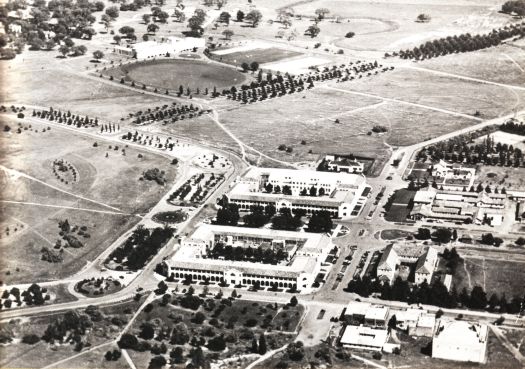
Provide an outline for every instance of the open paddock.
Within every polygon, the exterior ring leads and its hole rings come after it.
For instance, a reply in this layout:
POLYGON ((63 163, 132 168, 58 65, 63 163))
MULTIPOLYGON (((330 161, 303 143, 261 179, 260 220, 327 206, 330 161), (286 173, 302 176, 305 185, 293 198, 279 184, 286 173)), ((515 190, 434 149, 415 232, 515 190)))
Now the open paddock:
POLYGON ((284 73, 288 73, 294 75, 301 74, 305 74, 310 72, 310 67, 323 67, 323 65, 330 63, 330 60, 325 58, 313 56, 305 56, 305 57, 290 59, 292 60, 287 60, 272 62, 262 65, 262 68, 267 69, 278 72, 284 73))
MULTIPOLYGON (((499 131, 496 131, 490 134, 490 138, 496 143, 506 144, 515 148, 519 149, 523 151, 525 150, 525 136, 521 135, 515 134, 499 131)), ((482 143, 488 136, 482 136, 475 140, 478 143, 482 143)))
POLYGON ((508 190, 514 190, 521 191, 525 190, 525 168, 504 167, 496 166, 488 166, 480 165, 477 169, 477 180, 481 183, 488 184, 492 186, 504 187, 508 190))
POLYGON ((108 144, 101 140, 86 137, 80 134, 53 126, 51 130, 41 131, 47 124, 31 123, 34 129, 38 128, 39 132, 27 130, 19 134, 3 132, 0 138, 4 153, 0 161, 5 167, 19 171, 58 188, 108 205, 126 212, 145 212, 155 204, 167 190, 153 181, 138 181, 143 172, 155 167, 165 171, 166 183, 173 183, 177 173, 176 167, 172 165, 169 158, 134 148, 120 145, 108 144), (65 159, 77 168, 79 181, 72 184, 66 184, 57 179, 52 170, 52 162, 56 159, 65 159), (95 141, 99 146, 93 147, 95 141))
POLYGON ((515 46, 511 43, 478 51, 465 53, 448 55, 419 62, 418 66, 443 72, 451 72, 459 75, 486 80, 494 82, 520 86, 525 86, 525 52, 519 47, 515 46))
MULTIPOLYGON (((449 114, 456 119, 465 119, 460 116, 453 115, 458 113, 473 116, 478 112, 481 119, 488 119, 512 113, 517 109, 525 108, 525 91, 511 90, 504 87, 459 79, 451 76, 436 75, 431 72, 404 68, 399 68, 395 70, 369 78, 351 81, 338 84, 337 88, 355 92, 404 101, 410 103, 423 105, 422 109, 431 117, 442 110, 444 114, 449 114), (426 106, 435 110, 425 109, 426 106)), ((473 125, 478 120, 472 119, 473 125)), ((405 103, 400 108, 405 109, 405 103)))
POLYGON ((2 231, 2 239, 0 239, 0 253, 10 256, 2 261, 0 271, 1 280, 6 284, 36 282, 66 278, 78 271, 89 261, 93 260, 108 247, 124 232, 138 222, 139 217, 97 213, 67 209, 15 204, 2 204, 0 208, 5 220, 14 218, 25 224, 24 228, 19 230, 8 238, 4 238, 4 222, 0 223, 2 231), (54 247, 57 241, 61 240, 62 245, 67 244, 59 234, 58 222, 67 219, 72 226, 86 226, 90 238, 74 235, 84 245, 79 248, 66 247, 62 253, 63 262, 54 263, 43 260, 41 251, 43 247, 58 253, 54 247))
POLYGON ((337 46, 360 50, 372 50, 391 51, 418 45, 430 39, 468 32, 488 32, 497 27, 512 22, 511 18, 496 12, 500 8, 494 6, 494 2, 488 1, 477 2, 471 1, 464 1, 452 4, 435 1, 427 1, 415 3, 403 0, 397 1, 384 1, 373 2, 358 0, 349 1, 331 0, 320 0, 303 2, 294 7, 295 13, 307 16, 315 16, 315 8, 327 8, 330 12, 327 17, 339 16, 341 22, 346 25, 347 32, 351 31, 357 34, 352 38, 344 38, 345 32, 332 33, 328 24, 329 20, 324 20, 318 25, 321 29, 320 37, 337 39, 337 46), (416 23, 416 17, 422 13, 430 15, 432 21, 425 23, 416 23), (327 32, 322 34, 325 27, 327 32))
POLYGON ((220 121, 242 141, 247 145, 266 154, 273 158, 290 162, 313 161, 322 153, 347 154, 351 153, 358 156, 378 158, 385 158, 389 150, 377 136, 370 136, 366 134, 373 126, 373 122, 363 122, 352 119, 349 114, 356 109, 371 107, 380 101, 376 99, 364 97, 349 97, 345 94, 337 91, 321 89, 316 89, 303 93, 285 96, 275 100, 239 107, 235 109, 221 112, 220 121), (280 143, 292 148, 291 154, 277 149, 280 143), (336 124, 336 118, 341 122, 336 124))

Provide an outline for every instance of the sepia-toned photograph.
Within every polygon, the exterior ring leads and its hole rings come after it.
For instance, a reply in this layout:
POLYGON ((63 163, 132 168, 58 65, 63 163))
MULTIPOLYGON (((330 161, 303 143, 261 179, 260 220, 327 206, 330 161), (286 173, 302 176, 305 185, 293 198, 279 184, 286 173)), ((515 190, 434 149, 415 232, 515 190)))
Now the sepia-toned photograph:
POLYGON ((0 369, 10 369, 525 369, 525 0, 0 0, 0 369))

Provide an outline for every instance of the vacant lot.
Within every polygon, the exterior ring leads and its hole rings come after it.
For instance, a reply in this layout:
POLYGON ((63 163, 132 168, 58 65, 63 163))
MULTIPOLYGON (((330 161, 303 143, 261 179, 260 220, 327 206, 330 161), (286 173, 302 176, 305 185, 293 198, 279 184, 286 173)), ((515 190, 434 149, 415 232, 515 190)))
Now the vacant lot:
POLYGON ((508 190, 525 190, 525 168, 502 167, 496 166, 478 166, 477 171, 478 180, 479 182, 493 186, 504 187, 508 190))
POLYGON ((423 67, 444 72, 450 72, 461 75, 496 82, 519 86, 525 85, 525 54, 520 47, 512 46, 512 43, 508 45, 500 45, 500 46, 468 53, 449 55, 424 61, 418 64, 423 67))
MULTIPOLYGON (((463 80, 449 76, 437 75, 430 72, 411 69, 399 68, 395 70, 369 78, 338 84, 337 87, 351 91, 370 94, 422 105, 432 108, 446 110, 452 113, 459 113, 473 116, 478 111, 481 118, 488 119, 511 113, 525 106, 525 92, 506 89, 508 88, 476 82, 463 80)), ((431 117, 435 116, 439 111, 426 109, 425 114, 431 117)), ((451 115, 455 119, 464 119, 457 116, 451 115)), ((401 106, 402 110, 407 106, 401 106)), ((473 124, 477 120, 472 120, 473 124)))
POLYGON ((0 160, 1 165, 17 171, 8 173, 1 171, 0 182, 3 219, 0 226, 2 230, 0 241, 1 253, 11 255, 3 260, 1 268, 2 280, 9 283, 65 277, 84 266, 88 260, 92 260, 115 240, 120 234, 140 220, 135 214, 147 212, 165 193, 169 185, 175 181, 177 171, 168 158, 140 150, 120 146, 117 151, 100 141, 98 147, 93 147, 94 140, 69 131, 54 127, 44 132, 42 128, 48 126, 34 123, 31 127, 18 133, 13 129, 10 133, 3 132, 0 141, 5 153, 0 160), (86 226, 89 237, 78 236, 84 247, 64 249, 62 263, 56 264, 41 260, 41 250, 44 246, 52 250, 57 240, 63 238, 59 235, 58 221, 67 219, 71 225, 86 226), (65 159, 77 169, 78 182, 66 183, 59 180, 53 172, 53 162, 57 159, 65 159), (140 180, 144 171, 153 168, 164 170, 168 185, 162 186, 153 181, 140 180), (20 177, 19 173, 27 175, 33 178, 20 177))
POLYGON ((214 59, 224 63, 230 64, 238 67, 245 62, 249 64, 256 61, 260 65, 273 62, 292 57, 301 55, 301 53, 295 51, 272 47, 270 48, 262 48, 236 52, 220 55, 213 56, 214 59))
POLYGON ((515 296, 522 296, 525 292, 525 265, 524 263, 487 259, 473 259, 465 258, 465 270, 459 268, 454 276, 453 282, 459 292, 465 287, 469 292, 472 287, 478 285, 483 287, 486 292, 488 297, 495 293, 499 295, 505 294, 508 300, 515 296))
POLYGON ((246 79, 246 75, 233 68, 213 62, 204 62, 192 60, 179 60, 167 59, 165 60, 160 60, 140 62, 124 66, 119 70, 112 71, 111 74, 118 78, 123 74, 129 79, 137 83, 159 88, 164 89, 178 90, 182 85, 185 93, 187 87, 194 91, 199 88, 203 93, 206 87, 211 92, 215 86, 218 90, 240 84, 246 79))
POLYGON ((417 45, 428 40, 466 32, 487 32, 498 26, 510 22, 511 18, 497 13, 494 3, 490 1, 477 2, 467 1, 452 4, 435 1, 428 1, 413 3, 406 1, 381 1, 377 2, 359 1, 347 1, 343 2, 336 0, 320 0, 322 1, 303 2, 294 8, 296 13, 308 16, 315 16, 314 9, 327 8, 331 12, 328 16, 339 16, 341 23, 345 24, 345 32, 340 31, 336 33, 332 31, 326 21, 320 22, 321 36, 339 39, 336 45, 361 50, 379 50, 390 51, 417 45), (431 21, 427 23, 419 23, 415 22, 417 16, 422 13, 431 15, 431 21), (356 36, 350 39, 344 38, 345 34, 350 31, 355 32, 356 36), (327 32, 322 33, 325 27, 327 32))

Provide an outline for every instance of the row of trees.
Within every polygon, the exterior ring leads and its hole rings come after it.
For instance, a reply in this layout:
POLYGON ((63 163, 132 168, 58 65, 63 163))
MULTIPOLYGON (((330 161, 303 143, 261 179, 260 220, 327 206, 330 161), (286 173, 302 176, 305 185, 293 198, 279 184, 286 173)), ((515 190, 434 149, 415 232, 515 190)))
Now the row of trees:
MULTIPOLYGON (((164 149, 172 151, 176 143, 178 143, 178 140, 174 142, 169 137, 163 144, 158 136, 153 137, 148 135, 140 134, 136 131, 132 133, 128 131, 127 133, 121 136, 123 140, 127 140, 145 145, 153 146, 160 149, 164 149)), ((139 154, 139 158, 142 157, 142 154, 139 154)))
POLYGON ((3 307, 8 308, 12 307, 13 301, 17 306, 21 306, 23 302, 24 303, 29 306, 34 305, 43 305, 46 301, 50 299, 49 295, 46 288, 42 288, 37 284, 33 284, 28 288, 21 292, 19 288, 14 287, 9 290, 4 290, 1 297, 0 308, 1 310, 3 307), (14 300, 10 298, 12 296, 14 300))
POLYGON ((501 131, 513 134, 521 135, 525 136, 525 124, 514 119, 511 119, 501 125, 500 128, 501 131))
POLYGON ((151 123, 159 121, 170 122, 168 121, 175 122, 179 120, 184 120, 186 117, 191 118, 199 116, 203 114, 206 110, 200 110, 200 108, 191 104, 190 105, 180 104, 177 107, 175 102, 172 106, 165 105, 161 107, 149 108, 145 111, 140 111, 133 114, 134 118, 133 123, 139 125, 151 123))
POLYGON ((64 112, 60 110, 56 110, 50 107, 49 111, 44 110, 44 111, 33 110, 32 116, 38 118, 74 126, 78 128, 97 127, 99 122, 97 118, 89 118, 88 116, 84 116, 72 114, 70 111, 64 112))
POLYGON ((430 285, 425 281, 419 285, 415 285, 411 286, 409 282, 405 281, 398 277, 391 286, 389 283, 381 284, 377 279, 373 280, 367 277, 362 279, 358 276, 348 283, 346 291, 359 294, 360 296, 367 297, 374 293, 380 298, 386 300, 392 300, 406 302, 410 304, 425 304, 448 308, 466 308, 478 310, 485 310, 493 312, 516 314, 522 310, 521 304, 525 302, 525 296, 521 297, 516 296, 509 302, 503 293, 500 297, 495 293, 488 298, 486 293, 481 286, 474 286, 470 292, 465 288, 458 294, 454 286, 449 292, 440 280, 433 281, 430 285))
POLYGON ((511 1, 506 1, 502 6, 501 10, 503 13, 510 14, 514 14, 521 17, 525 16, 525 0, 509 0, 511 1))
MULTIPOLYGON (((412 49, 401 50, 392 54, 392 56, 397 56, 403 59, 407 59, 422 60, 449 54, 479 50, 499 45, 503 41, 513 37, 517 37, 521 38, 525 36, 525 23, 509 25, 495 30, 487 34, 478 34, 473 36, 469 33, 442 38, 424 43, 419 46, 412 49)), ((386 52, 385 57, 391 56, 386 52)))

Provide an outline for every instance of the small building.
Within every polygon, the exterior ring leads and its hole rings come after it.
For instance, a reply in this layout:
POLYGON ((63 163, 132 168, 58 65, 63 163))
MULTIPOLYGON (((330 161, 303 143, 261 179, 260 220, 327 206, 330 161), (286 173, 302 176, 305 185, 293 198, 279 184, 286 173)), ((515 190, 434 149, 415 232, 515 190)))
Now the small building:
POLYGON ((480 363, 485 363, 487 356, 488 326, 484 324, 476 324, 464 321, 448 321, 441 319, 434 333, 432 344, 432 357, 442 359, 457 361, 480 363))
POLYGON ((436 321, 435 314, 429 313, 421 313, 418 319, 415 326, 409 328, 409 334, 413 336, 426 337, 433 337, 436 321))
POLYGON ((347 306, 344 313, 344 318, 347 324, 355 325, 359 325, 364 324, 366 314, 371 305, 372 304, 364 302, 356 301, 350 301, 347 306))
POLYGON ((352 348, 376 351, 381 351, 388 339, 389 335, 387 329, 378 329, 362 326, 347 325, 344 329, 344 331, 339 341, 342 346, 352 348))
POLYGON ((350 157, 345 156, 331 155, 325 155, 324 159, 328 167, 328 170, 336 172, 357 173, 364 173, 364 164, 350 157))
POLYGON ((371 306, 367 311, 365 315, 365 325, 369 327, 386 327, 388 320, 389 312, 389 308, 385 306, 371 306))
POLYGON ((410 309, 395 312, 396 322, 398 328, 404 330, 408 330, 415 327, 419 318, 425 311, 420 309, 408 308, 410 309))

